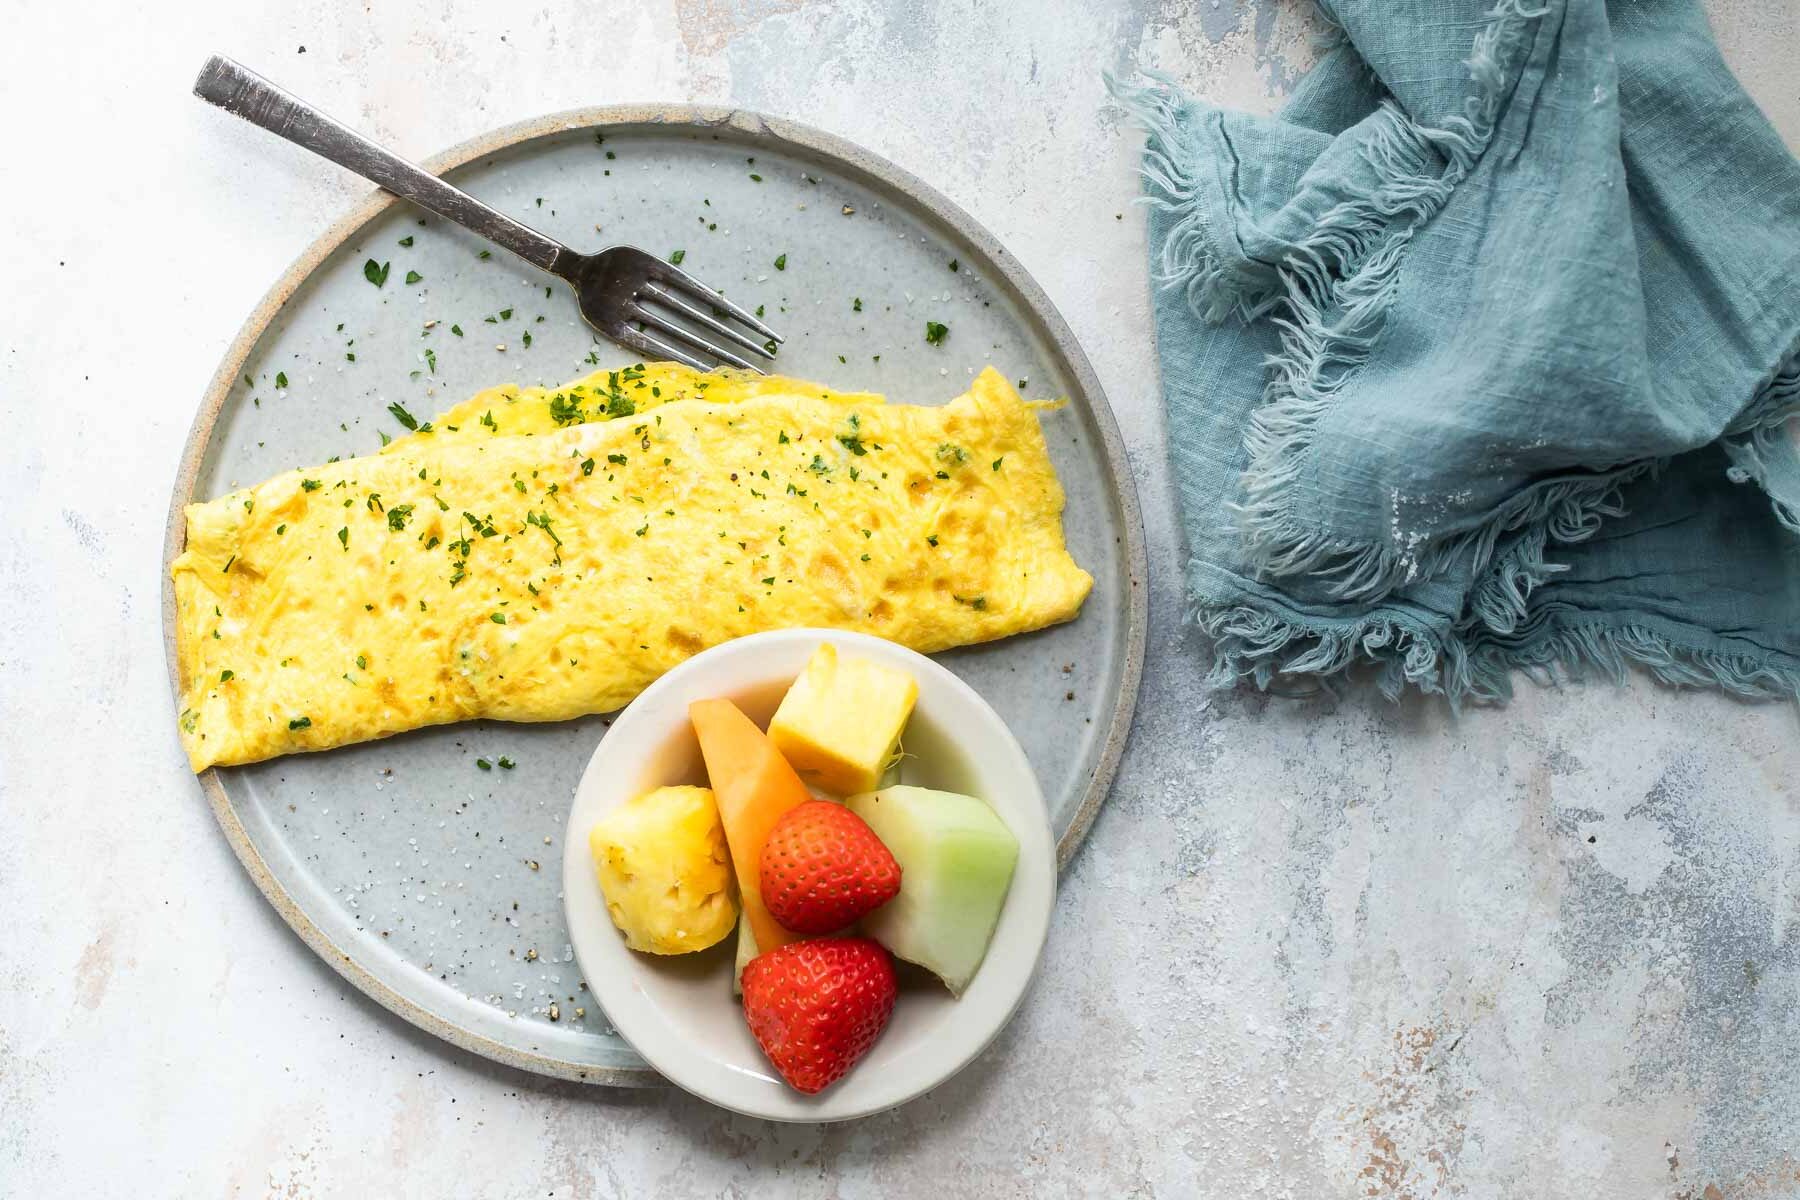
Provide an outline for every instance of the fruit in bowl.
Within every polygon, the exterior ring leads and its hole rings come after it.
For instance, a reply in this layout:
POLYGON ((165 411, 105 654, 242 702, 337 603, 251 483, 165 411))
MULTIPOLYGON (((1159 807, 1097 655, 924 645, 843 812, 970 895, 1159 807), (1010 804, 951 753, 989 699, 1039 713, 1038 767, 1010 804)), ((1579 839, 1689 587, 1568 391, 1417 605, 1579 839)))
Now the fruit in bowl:
MULTIPOLYGON (((898 1003, 893 956, 917 963, 939 976, 951 996, 962 996, 981 967, 1003 909, 1018 856, 1018 839, 981 798, 896 784, 882 789, 902 757, 900 745, 918 694, 917 681, 899 669, 848 655, 825 641, 790 687, 765 732, 728 698, 700 699, 687 707, 710 787, 657 790, 708 793, 726 853, 707 842, 716 865, 726 870, 741 907, 733 980, 750 1033, 779 1075, 798 1092, 817 1093, 844 1077, 876 1043, 898 1003)), ((642 884, 601 861, 673 863, 671 824, 614 815, 600 821, 590 839, 606 908, 631 948, 666 954, 676 918, 640 893, 642 884), (658 915, 661 941, 647 936, 645 913, 658 915)), ((704 946, 714 945, 727 933, 710 908, 704 946)), ((678 909, 679 885, 664 903, 678 909)), ((674 878, 667 868, 650 879, 674 878)), ((699 861, 685 849, 681 861, 699 861)))
POLYGON ((967 987, 985 956, 1007 894, 1018 857, 1018 842, 989 805, 974 797, 917 787, 897 786, 849 798, 846 812, 859 818, 895 856, 906 884, 891 903, 867 915, 861 930, 901 958, 929 969, 957 996, 967 987))
POLYGON ((589 846, 608 912, 633 950, 671 956, 705 949, 727 936, 737 923, 738 911, 724 833, 711 789, 686 786, 657 788, 614 810, 590 830, 589 846))

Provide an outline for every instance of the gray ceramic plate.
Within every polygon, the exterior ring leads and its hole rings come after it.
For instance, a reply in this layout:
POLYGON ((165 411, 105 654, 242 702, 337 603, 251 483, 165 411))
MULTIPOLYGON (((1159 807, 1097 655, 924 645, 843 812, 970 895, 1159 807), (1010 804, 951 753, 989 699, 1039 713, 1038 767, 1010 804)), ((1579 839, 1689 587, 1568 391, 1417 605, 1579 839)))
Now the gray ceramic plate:
MULTIPOLYGON (((940 657, 998 709, 1022 741, 1047 795, 1063 863, 1081 840, 1107 790, 1132 717, 1145 631, 1144 549, 1135 492, 1114 422, 1089 365, 1040 288, 986 231, 924 184, 859 148, 804 127, 731 110, 612 108, 574 112, 499 130, 429 162, 472 193, 579 248, 622 242, 685 256, 685 268, 749 306, 761 305, 787 338, 780 370, 913 403, 949 400, 981 366, 993 362, 1034 396, 1067 396, 1073 403, 1044 417, 1051 452, 1069 498, 1066 525, 1072 555, 1097 578, 1080 619, 1053 630, 940 657), (928 319, 951 329, 941 347, 923 342, 928 319)), ((409 1021, 483 1056, 544 1074, 619 1085, 656 1079, 610 1027, 582 984, 565 932, 557 865, 572 791, 607 722, 599 717, 556 725, 471 724, 432 729, 371 744, 203 774, 199 779, 224 831, 261 890, 309 945, 360 988, 409 1021), (505 756, 514 769, 478 769, 505 756)), ((183 546, 182 506, 294 467, 375 450, 394 400, 423 417, 496 382, 553 383, 632 358, 590 336, 565 288, 453 227, 379 193, 322 236, 269 293, 231 347, 198 413, 175 489, 166 545, 170 560, 183 546), (390 265, 384 287, 364 279, 368 259, 390 265)), ((165 628, 173 602, 165 580, 165 628)))

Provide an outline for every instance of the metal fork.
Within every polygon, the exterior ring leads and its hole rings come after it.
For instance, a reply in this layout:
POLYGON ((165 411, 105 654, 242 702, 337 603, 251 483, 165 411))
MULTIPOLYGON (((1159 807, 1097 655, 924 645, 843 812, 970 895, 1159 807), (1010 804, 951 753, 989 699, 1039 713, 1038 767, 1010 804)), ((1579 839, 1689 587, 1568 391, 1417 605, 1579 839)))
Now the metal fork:
POLYGON ((579 253, 503 214, 359 134, 230 59, 216 55, 207 59, 193 90, 202 99, 355 172, 391 192, 483 236, 573 286, 583 318, 602 335, 649 356, 676 360, 703 370, 718 365, 701 360, 694 350, 740 368, 758 370, 750 360, 703 335, 709 333, 740 349, 772 360, 780 336, 755 316, 670 263, 633 246, 615 246, 590 255, 579 253), (727 322, 731 318, 762 336, 755 339, 727 322))

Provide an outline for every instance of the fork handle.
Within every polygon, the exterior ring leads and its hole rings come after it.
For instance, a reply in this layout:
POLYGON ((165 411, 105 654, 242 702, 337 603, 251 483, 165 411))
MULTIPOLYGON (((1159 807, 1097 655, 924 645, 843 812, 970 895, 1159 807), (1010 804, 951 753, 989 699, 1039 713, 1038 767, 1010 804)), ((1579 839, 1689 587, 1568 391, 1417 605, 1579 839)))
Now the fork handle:
POLYGON ((352 130, 229 58, 216 55, 209 58, 195 82, 194 93, 208 102, 353 171, 389 191, 489 239, 544 270, 567 278, 581 255, 501 213, 352 130))

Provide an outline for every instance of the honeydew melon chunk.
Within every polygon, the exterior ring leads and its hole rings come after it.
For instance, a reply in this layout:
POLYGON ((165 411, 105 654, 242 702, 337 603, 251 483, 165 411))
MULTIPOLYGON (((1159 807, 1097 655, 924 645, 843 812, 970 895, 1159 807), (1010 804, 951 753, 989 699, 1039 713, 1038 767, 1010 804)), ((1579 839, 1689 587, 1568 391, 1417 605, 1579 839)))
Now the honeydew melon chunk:
POLYGON ((1018 857, 1018 841, 989 805, 973 796, 902 785, 851 797, 846 805, 866 822, 902 867, 899 895, 861 921, 861 933, 878 941, 897 957, 932 970, 956 996, 966 989, 985 957, 1006 898, 1018 857))
POLYGON ((732 991, 734 995, 742 994, 741 978, 745 968, 759 953, 755 938, 747 919, 740 917, 737 929, 736 946, 732 980, 732 991))

